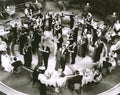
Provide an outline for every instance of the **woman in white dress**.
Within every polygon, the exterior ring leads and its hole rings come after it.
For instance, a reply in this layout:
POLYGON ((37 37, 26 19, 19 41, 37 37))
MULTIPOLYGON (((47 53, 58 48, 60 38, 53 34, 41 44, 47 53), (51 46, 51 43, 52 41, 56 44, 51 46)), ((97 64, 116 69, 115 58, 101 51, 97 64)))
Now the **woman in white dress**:
POLYGON ((5 71, 10 72, 12 72, 13 68, 13 66, 11 64, 11 59, 9 55, 5 52, 5 53, 1 55, 1 60, 2 64, 1 64, 5 71))

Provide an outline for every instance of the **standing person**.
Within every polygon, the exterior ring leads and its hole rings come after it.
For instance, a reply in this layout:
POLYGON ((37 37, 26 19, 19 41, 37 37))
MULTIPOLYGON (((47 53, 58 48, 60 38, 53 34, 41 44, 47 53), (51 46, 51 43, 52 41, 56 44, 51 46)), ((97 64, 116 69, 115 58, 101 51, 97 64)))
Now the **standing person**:
POLYGON ((81 51, 80 49, 81 53, 80 51, 81 54, 80 54, 83 59, 86 55, 88 51, 88 39, 86 35, 86 34, 83 33, 82 37, 81 38, 81 47, 80 45, 81 51))
POLYGON ((25 17, 28 17, 29 15, 29 8, 27 6, 24 10, 25 17))
POLYGON ((56 53, 56 63, 55 70, 58 70, 60 68, 61 60, 61 56, 62 48, 59 48, 56 53))
POLYGON ((73 30, 72 32, 71 30, 68 38, 69 43, 70 41, 70 45, 73 44, 74 40, 73 34, 73 30))
POLYGON ((13 37, 15 38, 13 38, 15 45, 16 43, 18 30, 18 27, 17 22, 13 28, 11 25, 11 30, 9 30, 13 33, 13 37))
POLYGON ((23 50, 24 46, 27 41, 27 37, 26 32, 22 33, 21 32, 19 39, 19 48, 20 54, 23 54, 23 50))
POLYGON ((90 33, 90 35, 93 28, 93 26, 91 25, 93 18, 92 14, 91 13, 87 13, 86 20, 85 18, 86 26, 88 33, 90 33))
POLYGON ((56 22, 55 18, 53 18, 52 21, 52 31, 53 37, 55 34, 55 29, 54 29, 56 22))
POLYGON ((68 50, 70 53, 70 63, 73 64, 75 63, 75 59, 77 54, 77 45, 75 41, 73 44, 69 46, 69 50, 68 50))
POLYGON ((34 31, 32 44, 32 48, 33 54, 35 54, 39 46, 39 44, 41 41, 41 34, 38 26, 34 31))
POLYGON ((101 54, 103 50, 104 45, 103 42, 99 39, 98 39, 95 44, 95 47, 93 56, 93 60, 94 62, 98 62, 100 59, 101 54))
POLYGON ((51 30, 52 24, 52 19, 53 19, 51 14, 50 13, 48 20, 49 26, 49 30, 51 30))
POLYGON ((50 53, 50 49, 46 44, 45 42, 42 48, 43 49, 40 49, 42 52, 43 57, 42 55, 43 59, 44 64, 46 70, 48 66, 48 61, 50 53))
POLYGON ((11 51, 13 55, 15 55, 14 48, 14 47, 16 43, 18 34, 17 35, 18 29, 17 23, 16 25, 15 23, 15 27, 13 27, 11 26, 10 32, 13 33, 12 43, 11 47, 11 51))
POLYGON ((62 71, 64 71, 65 67, 65 66, 67 62, 68 51, 65 45, 62 46, 61 56, 61 60, 60 58, 62 71))
POLYGON ((27 42, 24 46, 23 50, 24 58, 24 66, 29 67, 31 68, 32 56, 32 49, 31 44, 30 46, 27 42))
POLYGON ((74 15, 72 15, 74 14, 70 15, 70 29, 72 29, 74 25, 74 15))
POLYGON ((41 44, 43 43, 39 43, 38 54, 38 65, 41 66, 43 65, 43 52, 41 50, 43 45, 41 44))
POLYGON ((73 30, 73 39, 76 43, 78 38, 78 33, 79 29, 78 25, 75 25, 75 28, 73 30))
POLYGON ((93 28, 92 35, 93 36, 92 39, 92 45, 94 48, 95 43, 98 39, 97 29, 93 28))
POLYGON ((60 22, 56 22, 55 27, 55 35, 59 35, 57 34, 60 33, 62 34, 62 26, 58 23, 60 22))
POLYGON ((49 31, 49 28, 50 16, 49 12, 46 12, 45 19, 45 29, 49 31))
POLYGON ((63 39, 62 34, 60 33, 58 33, 57 40, 57 49, 61 48, 62 47, 63 39))

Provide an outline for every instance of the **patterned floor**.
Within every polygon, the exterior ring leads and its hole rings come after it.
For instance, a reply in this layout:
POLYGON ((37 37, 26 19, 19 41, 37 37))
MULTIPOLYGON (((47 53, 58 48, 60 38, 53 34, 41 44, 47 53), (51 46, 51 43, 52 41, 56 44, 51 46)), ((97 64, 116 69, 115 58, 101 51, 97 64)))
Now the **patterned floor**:
MULTIPOLYGON (((23 70, 20 76, 18 78, 16 75, 6 72, 2 70, 0 70, 0 81, 1 81, 7 85, 17 90, 25 93, 29 95, 39 95, 38 86, 37 84, 33 86, 32 83, 31 79, 31 75, 30 72, 28 72, 23 69, 23 70)), ((96 85, 87 85, 83 87, 82 91, 82 95, 95 95, 102 92, 107 90, 111 88, 120 82, 120 78, 117 77, 120 76, 120 67, 117 67, 115 71, 108 75, 104 76, 104 77, 100 83, 96 85)), ((63 93, 54 93, 52 90, 48 92, 48 95, 72 95, 70 94, 72 93, 67 90, 63 89, 62 92, 63 93)), ((58 9, 52 6, 50 5, 52 4, 47 3, 48 8, 47 6, 46 10, 48 10, 49 8, 50 11, 53 10, 57 11, 58 9)), ((37 63, 37 59, 36 61, 37 56, 35 55, 34 54, 33 62, 34 65, 32 66, 36 65, 34 63, 37 63)), ((76 13, 80 13, 79 10, 79 9, 77 10, 72 10, 70 11, 75 11, 76 13)), ((22 59, 22 56, 20 55, 16 52, 18 57, 21 59, 22 59)), ((73 92, 73 95, 77 95, 77 93, 75 92, 73 92)), ((54 57, 49 58, 52 60, 54 60, 54 57)), ((0 95, 5 95, 2 93, 0 93, 0 95)), ((51 61, 50 63, 52 63, 51 61)), ((52 67, 54 67, 53 65, 52 67)))

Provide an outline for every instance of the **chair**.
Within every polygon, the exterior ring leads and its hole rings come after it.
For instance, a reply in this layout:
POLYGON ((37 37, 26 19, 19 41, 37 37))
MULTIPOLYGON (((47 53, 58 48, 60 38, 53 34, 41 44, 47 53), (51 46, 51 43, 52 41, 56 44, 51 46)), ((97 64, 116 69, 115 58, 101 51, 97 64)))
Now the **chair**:
POLYGON ((22 70, 23 66, 24 65, 20 65, 19 68, 18 66, 16 70, 13 70, 13 73, 18 77, 20 74, 22 70))
POLYGON ((83 76, 81 75, 76 75, 78 76, 71 77, 71 78, 67 80, 68 86, 67 84, 69 91, 70 89, 71 94, 73 95, 73 91, 75 90, 79 95, 81 92, 81 84, 83 76))

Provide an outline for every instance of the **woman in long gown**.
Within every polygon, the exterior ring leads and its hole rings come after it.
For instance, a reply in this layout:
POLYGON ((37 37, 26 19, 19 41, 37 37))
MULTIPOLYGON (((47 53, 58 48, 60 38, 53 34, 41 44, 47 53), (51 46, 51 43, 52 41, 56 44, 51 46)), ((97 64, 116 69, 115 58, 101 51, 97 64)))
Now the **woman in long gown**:
POLYGON ((1 65, 4 69, 4 70, 8 72, 12 72, 13 68, 13 66, 11 64, 11 60, 9 55, 5 52, 1 55, 1 60, 2 64, 1 65))

